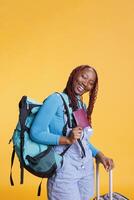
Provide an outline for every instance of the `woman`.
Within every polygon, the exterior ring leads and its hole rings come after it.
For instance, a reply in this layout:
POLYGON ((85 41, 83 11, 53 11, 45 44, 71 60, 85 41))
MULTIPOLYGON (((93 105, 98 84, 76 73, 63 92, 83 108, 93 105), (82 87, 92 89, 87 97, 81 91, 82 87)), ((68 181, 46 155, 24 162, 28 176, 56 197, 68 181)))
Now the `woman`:
POLYGON ((39 111, 33 123, 31 128, 30 135, 33 140, 42 144, 54 145, 54 149, 59 153, 63 152, 64 149, 71 143, 71 147, 68 149, 63 158, 63 162, 62 166, 58 167, 55 174, 50 178, 48 179, 47 184, 48 200, 89 200, 94 194, 94 173, 93 158, 95 158, 97 162, 101 162, 107 171, 113 168, 114 166, 113 160, 105 156, 101 151, 97 149, 89 142, 89 138, 92 133, 91 117, 93 110, 94 104, 97 96, 98 84, 98 78, 96 70, 94 68, 87 65, 82 65, 75 68, 71 73, 66 86, 63 93, 68 100, 70 107, 73 112, 79 108, 85 108, 85 109, 89 123, 88 129, 84 129, 80 126, 75 126, 74 128, 68 129, 67 135, 63 136, 62 132, 65 124, 65 116, 63 110, 63 102, 60 96, 56 93, 49 95, 47 99, 39 111), (89 93, 89 104, 87 108, 84 107, 86 106, 83 102, 82 94, 89 93), (86 155, 82 157, 82 150, 78 142, 79 138, 80 139, 86 155))

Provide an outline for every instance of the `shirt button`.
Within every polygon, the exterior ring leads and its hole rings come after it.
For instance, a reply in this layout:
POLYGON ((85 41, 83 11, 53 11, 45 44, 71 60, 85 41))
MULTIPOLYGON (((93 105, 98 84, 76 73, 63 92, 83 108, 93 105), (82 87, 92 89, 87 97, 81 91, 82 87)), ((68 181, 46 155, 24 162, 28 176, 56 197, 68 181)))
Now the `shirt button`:
POLYGON ((81 165, 81 168, 84 169, 84 165, 81 165))

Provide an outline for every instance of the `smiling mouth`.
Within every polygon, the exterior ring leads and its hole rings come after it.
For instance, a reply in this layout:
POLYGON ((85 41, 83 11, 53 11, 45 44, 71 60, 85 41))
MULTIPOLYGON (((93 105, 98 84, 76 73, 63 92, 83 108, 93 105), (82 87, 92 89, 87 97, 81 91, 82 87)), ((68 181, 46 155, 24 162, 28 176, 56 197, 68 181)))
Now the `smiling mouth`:
POLYGON ((80 85, 78 85, 77 89, 81 92, 83 92, 85 89, 80 85))

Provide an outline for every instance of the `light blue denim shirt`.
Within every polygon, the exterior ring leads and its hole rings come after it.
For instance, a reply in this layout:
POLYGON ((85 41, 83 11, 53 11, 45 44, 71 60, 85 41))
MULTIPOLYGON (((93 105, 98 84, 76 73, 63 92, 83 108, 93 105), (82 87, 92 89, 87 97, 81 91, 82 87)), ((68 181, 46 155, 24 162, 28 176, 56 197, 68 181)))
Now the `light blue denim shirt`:
MULTIPOLYGON (((39 110, 34 120, 30 129, 30 136, 32 140, 38 143, 48 145, 59 145, 59 140, 62 134, 62 131, 65 124, 64 118, 63 105, 63 101, 60 96, 55 93, 53 93, 49 95, 39 110)), ((89 145, 88 145, 92 152, 94 158, 99 151, 98 149, 97 149, 89 142, 89 145)))

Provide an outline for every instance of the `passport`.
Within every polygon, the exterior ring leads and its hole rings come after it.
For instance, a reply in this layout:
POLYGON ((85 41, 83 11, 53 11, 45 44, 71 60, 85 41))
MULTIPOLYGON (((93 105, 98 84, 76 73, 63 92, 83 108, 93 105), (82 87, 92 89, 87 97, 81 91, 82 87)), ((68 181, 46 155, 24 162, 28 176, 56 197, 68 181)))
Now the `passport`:
POLYGON ((80 108, 80 109, 75 110, 77 111, 73 111, 73 115, 77 125, 82 127, 83 128, 88 127, 89 126, 89 122, 87 118, 87 114, 84 109, 80 108))

